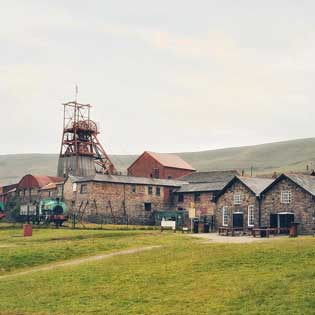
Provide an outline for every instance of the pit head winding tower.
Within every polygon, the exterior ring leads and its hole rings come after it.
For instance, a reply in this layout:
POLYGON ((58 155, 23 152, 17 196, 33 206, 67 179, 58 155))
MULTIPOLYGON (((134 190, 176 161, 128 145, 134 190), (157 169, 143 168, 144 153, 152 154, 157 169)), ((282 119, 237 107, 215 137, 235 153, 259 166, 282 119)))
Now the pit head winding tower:
POLYGON ((62 177, 66 177, 69 175, 86 177, 87 176, 93 176, 97 173, 110 174, 116 174, 116 169, 98 139, 99 132, 97 124, 90 119, 90 114, 91 104, 81 104, 76 101, 66 103, 62 104, 64 107, 64 116, 62 140, 58 164, 57 176, 62 177))

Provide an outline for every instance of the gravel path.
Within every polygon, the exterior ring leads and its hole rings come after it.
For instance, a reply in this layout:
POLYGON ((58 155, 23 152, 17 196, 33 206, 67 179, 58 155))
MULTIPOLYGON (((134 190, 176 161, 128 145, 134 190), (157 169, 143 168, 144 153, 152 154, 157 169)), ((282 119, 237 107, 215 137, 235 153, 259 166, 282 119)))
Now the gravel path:
POLYGON ((219 235, 216 233, 200 233, 196 234, 187 234, 192 237, 199 238, 204 240, 208 242, 219 243, 242 243, 263 242, 282 239, 284 238, 282 237, 289 237, 287 236, 272 236, 268 238, 263 238, 257 237, 255 238, 251 236, 223 236, 219 235))
POLYGON ((0 276, 0 280, 13 277, 31 274, 32 273, 42 271, 47 271, 62 267, 74 266, 83 264, 89 262, 97 261, 111 258, 112 257, 137 253, 151 250, 156 248, 160 248, 162 246, 159 245, 155 246, 151 246, 141 247, 119 251, 111 253, 103 254, 71 260, 64 262, 59 262, 43 266, 37 267, 23 271, 18 272, 0 276))

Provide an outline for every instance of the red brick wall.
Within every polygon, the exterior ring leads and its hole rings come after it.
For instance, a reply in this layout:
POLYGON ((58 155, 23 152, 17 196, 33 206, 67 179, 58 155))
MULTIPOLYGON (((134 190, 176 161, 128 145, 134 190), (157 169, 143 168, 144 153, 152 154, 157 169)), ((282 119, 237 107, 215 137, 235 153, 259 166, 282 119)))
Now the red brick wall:
POLYGON ((147 153, 145 152, 135 163, 128 168, 128 175, 133 176, 141 177, 145 177, 149 178, 153 175, 153 171, 155 168, 159 169, 159 178, 163 179, 167 179, 170 177, 174 179, 177 178, 187 175, 193 172, 194 171, 175 168, 165 167, 158 162, 147 153))

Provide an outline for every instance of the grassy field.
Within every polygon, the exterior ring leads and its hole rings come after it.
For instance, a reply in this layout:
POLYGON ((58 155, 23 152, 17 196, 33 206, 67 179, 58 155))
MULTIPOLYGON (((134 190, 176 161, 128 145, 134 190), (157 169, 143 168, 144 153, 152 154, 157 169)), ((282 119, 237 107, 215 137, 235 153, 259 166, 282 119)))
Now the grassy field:
MULTIPOLYGON (((315 164, 315 138, 310 138, 306 139, 302 139, 251 146, 230 148, 197 152, 177 153, 198 170, 203 171, 208 170, 243 169, 249 172, 251 166, 253 166, 254 174, 261 173, 271 173, 275 171, 281 172, 290 171, 304 171, 308 163, 311 169, 311 163, 315 164)), ((28 173, 39 174, 56 175, 58 156, 55 154, 18 154, 16 155, 0 155, 0 183, 13 183, 17 181, 24 175, 28 173)), ((137 155, 112 155, 111 158, 117 169, 125 173, 127 168, 137 157, 137 155)))
POLYGON ((1 275, 10 274, 36 266, 71 259, 146 245, 163 245, 150 251, 114 257, 103 261, 91 262, 76 266, 61 267, 48 271, 0 279, 0 315, 38 314, 201 314, 314 314, 315 304, 315 239, 311 237, 288 238, 260 243, 240 244, 212 244, 177 233, 152 231, 109 231, 35 230, 34 237, 25 239, 20 237, 21 229, 4 229, 0 227, 0 257, 1 275))

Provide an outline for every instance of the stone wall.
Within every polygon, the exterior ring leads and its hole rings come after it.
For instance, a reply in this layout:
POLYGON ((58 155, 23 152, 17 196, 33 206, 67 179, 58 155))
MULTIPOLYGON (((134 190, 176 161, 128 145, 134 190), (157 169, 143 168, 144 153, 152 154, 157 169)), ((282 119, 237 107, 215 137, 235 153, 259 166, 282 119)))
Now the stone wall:
POLYGON ((215 193, 211 192, 200 192, 199 195, 199 200, 195 200, 195 193, 181 193, 184 199, 182 202, 179 202, 179 196, 177 193, 176 200, 176 205, 177 209, 180 208, 187 210, 193 205, 195 208, 197 217, 202 216, 211 215, 215 215, 216 209, 216 204, 213 199, 215 193))
POLYGON ((217 204, 216 219, 217 226, 222 226, 222 208, 227 205, 228 209, 228 226, 233 226, 233 212, 243 212, 243 219, 244 227, 248 227, 248 206, 253 205, 254 207, 254 226, 258 226, 259 222, 258 223, 259 217, 259 205, 258 200, 254 193, 250 190, 242 183, 238 179, 228 188, 226 190, 217 200, 217 204), (241 205, 235 205, 234 203, 234 193, 241 193, 241 205))
POLYGON ((262 225, 269 226, 270 224, 270 214, 276 214, 282 212, 288 212, 294 214, 294 220, 300 223, 299 227, 299 231, 304 234, 309 234, 313 232, 312 228, 314 227, 313 218, 315 211, 315 204, 314 197, 301 188, 289 179, 285 178, 274 184, 264 195, 261 202, 262 206, 262 225), (286 204, 281 202, 281 190, 290 190, 292 199, 290 203, 286 204))
POLYGON ((171 210, 172 204, 164 200, 164 195, 169 188, 160 186, 152 186, 152 194, 149 194, 149 186, 145 185, 136 185, 116 183, 96 182, 77 183, 76 187, 76 191, 73 191, 73 186, 69 178, 64 187, 64 196, 66 204, 69 206, 70 212, 84 212, 85 217, 105 216, 112 219, 113 224, 127 221, 130 223, 137 224, 154 224, 154 211, 165 210, 171 210), (86 190, 82 193, 81 185, 86 185, 86 190), (145 208, 145 204, 151 204, 151 210, 145 208), (161 190, 159 195, 156 193, 158 188, 161 190))

